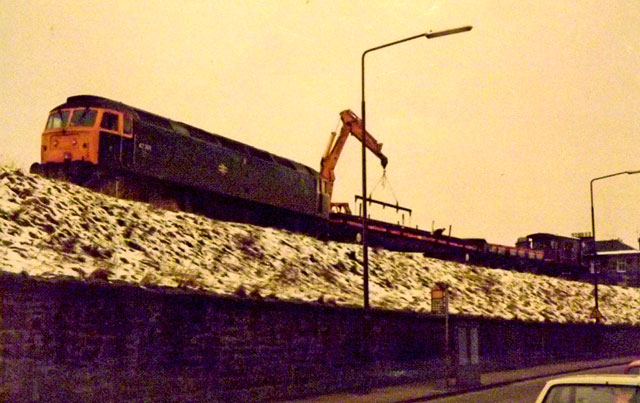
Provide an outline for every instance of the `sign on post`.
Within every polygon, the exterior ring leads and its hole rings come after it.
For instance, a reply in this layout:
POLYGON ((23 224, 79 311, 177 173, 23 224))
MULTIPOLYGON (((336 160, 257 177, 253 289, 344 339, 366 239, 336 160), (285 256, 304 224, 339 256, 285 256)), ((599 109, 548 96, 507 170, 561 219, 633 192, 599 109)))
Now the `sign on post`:
POLYGON ((431 291, 431 310, 433 314, 446 315, 448 312, 448 298, 447 285, 445 284, 437 283, 435 287, 431 291))

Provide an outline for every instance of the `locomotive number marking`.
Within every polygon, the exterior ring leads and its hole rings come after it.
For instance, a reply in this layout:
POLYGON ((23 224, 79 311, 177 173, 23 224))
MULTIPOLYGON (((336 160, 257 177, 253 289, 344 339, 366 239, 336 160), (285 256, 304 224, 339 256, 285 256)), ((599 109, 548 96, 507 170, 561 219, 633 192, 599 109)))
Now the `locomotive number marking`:
POLYGON ((225 175, 228 173, 228 169, 222 162, 220 165, 219 163, 218 169, 217 169, 220 174, 224 176, 225 175))
POLYGON ((152 146, 148 144, 144 143, 139 143, 138 146, 141 150, 149 152, 152 150, 152 146))

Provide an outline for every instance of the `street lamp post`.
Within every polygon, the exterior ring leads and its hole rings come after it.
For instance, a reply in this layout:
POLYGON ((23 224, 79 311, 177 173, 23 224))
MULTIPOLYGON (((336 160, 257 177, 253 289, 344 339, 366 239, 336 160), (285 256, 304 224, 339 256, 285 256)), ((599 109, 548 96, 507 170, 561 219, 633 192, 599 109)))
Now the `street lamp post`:
POLYGON ((596 322, 599 322, 599 318, 598 313, 599 313, 598 282, 599 275, 596 266, 598 253, 597 255, 595 224, 593 196, 593 183, 598 180, 604 179, 624 174, 631 175, 640 173, 640 169, 635 171, 624 171, 599 177, 595 178, 590 181, 590 189, 591 211, 592 236, 593 238, 593 251, 592 264, 594 279, 594 310, 596 322))
MULTIPOLYGON (((362 140, 362 199, 363 203, 362 214, 362 234, 361 239, 363 247, 363 265, 364 309, 369 310, 369 278, 368 257, 367 232, 367 205, 366 168, 366 149, 365 142, 362 140)), ((369 53, 373 51, 388 47, 422 37, 429 39, 470 31, 473 26, 463 26, 465 27, 456 28, 443 31, 424 33, 375 47, 364 51, 362 55, 361 93, 362 97, 361 105, 362 113, 362 127, 363 133, 366 133, 366 119, 365 96, 365 56, 369 53)))

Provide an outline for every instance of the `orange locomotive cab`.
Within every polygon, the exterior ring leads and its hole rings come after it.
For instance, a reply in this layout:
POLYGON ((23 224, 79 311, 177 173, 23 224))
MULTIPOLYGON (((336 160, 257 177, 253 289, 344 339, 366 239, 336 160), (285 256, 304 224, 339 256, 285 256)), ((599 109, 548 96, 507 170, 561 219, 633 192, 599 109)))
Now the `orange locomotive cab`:
POLYGON ((132 138, 132 121, 130 117, 116 111, 96 108, 59 109, 51 112, 42 136, 41 163, 58 163, 76 161, 85 161, 98 164, 99 140, 99 133, 103 132, 132 138))
POLYGON ((90 170, 100 164, 101 144, 104 144, 103 138, 109 137, 121 139, 131 139, 133 135, 133 120, 131 114, 112 101, 108 103, 104 102, 102 98, 90 96, 79 96, 69 98, 66 103, 54 108, 49 114, 42 136, 40 164, 34 163, 31 167, 31 172, 49 175, 66 177, 74 182, 74 176, 86 176, 90 170))
POLYGON ((99 110, 92 108, 79 108, 51 111, 45 129, 42 135, 41 158, 41 164, 78 161, 86 161, 97 165, 97 132, 95 127, 99 110))

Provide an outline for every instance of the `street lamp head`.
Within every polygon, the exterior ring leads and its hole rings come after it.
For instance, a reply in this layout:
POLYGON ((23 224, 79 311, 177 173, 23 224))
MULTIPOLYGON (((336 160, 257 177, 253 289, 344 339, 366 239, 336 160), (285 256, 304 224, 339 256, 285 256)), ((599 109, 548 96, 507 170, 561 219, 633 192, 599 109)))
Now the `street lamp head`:
POLYGON ((425 33, 424 36, 428 39, 436 38, 438 37, 455 34, 470 31, 472 28, 472 26, 463 26, 465 27, 456 28, 438 32, 432 33, 425 33))

